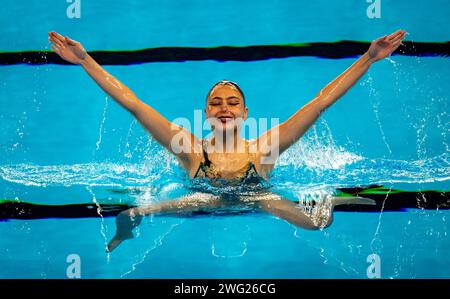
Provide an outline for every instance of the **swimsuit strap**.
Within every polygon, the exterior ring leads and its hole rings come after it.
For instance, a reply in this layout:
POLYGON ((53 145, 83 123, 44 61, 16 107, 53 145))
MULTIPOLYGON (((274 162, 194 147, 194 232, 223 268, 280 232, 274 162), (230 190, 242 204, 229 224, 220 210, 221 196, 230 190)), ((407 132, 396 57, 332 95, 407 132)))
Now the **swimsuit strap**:
POLYGON ((202 148, 204 159, 204 166, 209 167, 211 166, 211 161, 209 159, 207 151, 205 149, 205 143, 207 143, 207 140, 204 139, 202 142, 202 148))
POLYGON ((198 176, 200 170, 202 170, 203 171, 205 176, 207 177, 207 172, 206 167, 210 167, 212 163, 211 162, 205 149, 205 144, 207 141, 208 140, 204 139, 203 138, 202 143, 203 161, 201 161, 199 166, 194 176, 194 178, 198 176))
MULTIPOLYGON (((201 161, 199 166, 194 176, 194 178, 198 176, 200 169, 204 172, 205 177, 209 177, 208 176, 207 168, 211 167, 212 163, 209 158, 206 150, 207 144, 208 141, 205 138, 202 142, 203 161, 201 161)), ((244 175, 241 180, 242 181, 246 180, 249 176, 252 170, 253 170, 253 176, 258 176, 258 173, 254 164, 251 160, 250 157, 251 155, 249 149, 249 143, 247 142, 245 146, 248 154, 248 167, 244 175)))

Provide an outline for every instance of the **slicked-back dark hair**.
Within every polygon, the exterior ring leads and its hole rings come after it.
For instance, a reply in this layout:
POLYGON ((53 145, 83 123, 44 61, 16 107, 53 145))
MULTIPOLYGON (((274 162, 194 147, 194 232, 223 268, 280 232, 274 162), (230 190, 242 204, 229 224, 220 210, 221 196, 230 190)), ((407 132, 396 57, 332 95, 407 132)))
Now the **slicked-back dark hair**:
POLYGON ((215 87, 221 85, 225 86, 226 85, 235 87, 240 93, 242 96, 244 104, 244 106, 246 106, 244 93, 243 92, 240 87, 239 87, 237 83, 227 80, 220 80, 212 86, 212 87, 209 91, 206 98, 207 100, 208 98, 215 87))

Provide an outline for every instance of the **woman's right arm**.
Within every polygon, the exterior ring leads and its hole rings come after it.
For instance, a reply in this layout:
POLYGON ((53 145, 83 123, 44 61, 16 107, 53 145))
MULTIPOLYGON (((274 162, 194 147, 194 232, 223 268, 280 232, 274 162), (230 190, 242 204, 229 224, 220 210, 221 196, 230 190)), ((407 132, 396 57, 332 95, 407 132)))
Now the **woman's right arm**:
POLYGON ((135 117, 150 134, 162 145, 177 156, 186 168, 190 170, 196 162, 197 158, 195 154, 194 147, 198 147, 200 143, 198 139, 190 132, 183 128, 170 122, 154 109, 140 100, 131 90, 100 66, 84 49, 81 44, 67 37, 64 37, 55 32, 49 32, 49 40, 53 43, 52 48, 60 57, 69 62, 81 65, 93 80, 109 95, 117 102, 135 116, 135 117))

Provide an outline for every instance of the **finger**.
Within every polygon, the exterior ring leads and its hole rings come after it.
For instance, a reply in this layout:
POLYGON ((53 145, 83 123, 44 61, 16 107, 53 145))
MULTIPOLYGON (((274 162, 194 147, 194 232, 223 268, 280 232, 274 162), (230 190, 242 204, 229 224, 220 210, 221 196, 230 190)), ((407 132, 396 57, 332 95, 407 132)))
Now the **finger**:
POLYGON ((400 45, 402 41, 402 39, 399 39, 394 42, 392 42, 392 46, 394 46, 395 47, 400 45))
POLYGON ((392 46, 394 46, 395 47, 400 45, 404 39, 404 36, 406 35, 403 35, 399 37, 392 41, 391 40, 392 46))
POLYGON ((388 39, 391 40, 395 39, 396 37, 402 33, 402 31, 400 30, 398 30, 388 36, 388 39))
POLYGON ((51 46, 51 47, 53 51, 55 51, 59 56, 61 54, 60 49, 54 45, 51 46))
POLYGON ((68 36, 65 36, 65 40, 68 44, 73 46, 77 45, 78 42, 69 38, 68 36))
POLYGON ((51 38, 57 43, 60 48, 64 48, 64 47, 66 43, 66 42, 63 37, 61 40, 60 35, 59 36, 56 32, 52 32, 51 38))
POLYGON ((386 39, 387 37, 387 35, 383 36, 375 40, 375 42, 380 42, 386 39))
POLYGON ((389 36, 389 40, 391 40, 395 39, 404 34, 404 30, 398 30, 396 31, 390 35, 389 36))
POLYGON ((392 48, 392 52, 393 52, 398 49, 401 45, 404 45, 400 42, 395 44, 394 44, 392 48))
POLYGON ((63 43, 59 41, 59 40, 52 37, 51 39, 50 37, 50 41, 61 49, 64 49, 65 48, 63 43))
POLYGON ((53 32, 55 37, 62 42, 64 41, 64 37, 56 32, 53 32))
POLYGON ((56 32, 52 31, 50 32, 49 33, 49 37, 52 38, 57 39, 56 32))
POLYGON ((391 40, 391 42, 395 42, 400 41, 404 39, 406 34, 404 33, 406 32, 402 32, 402 33, 398 35, 391 40))
POLYGON ((48 39, 52 44, 57 46, 58 44, 58 43, 54 38, 50 37, 48 39))

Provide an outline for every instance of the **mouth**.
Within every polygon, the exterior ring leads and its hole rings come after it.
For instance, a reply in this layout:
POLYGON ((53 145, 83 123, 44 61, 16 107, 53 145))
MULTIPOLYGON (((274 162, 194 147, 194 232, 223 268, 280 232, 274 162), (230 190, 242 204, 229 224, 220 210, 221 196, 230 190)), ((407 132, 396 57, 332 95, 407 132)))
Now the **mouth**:
POLYGON ((226 123, 234 119, 232 116, 220 116, 216 118, 219 119, 222 123, 226 123))

